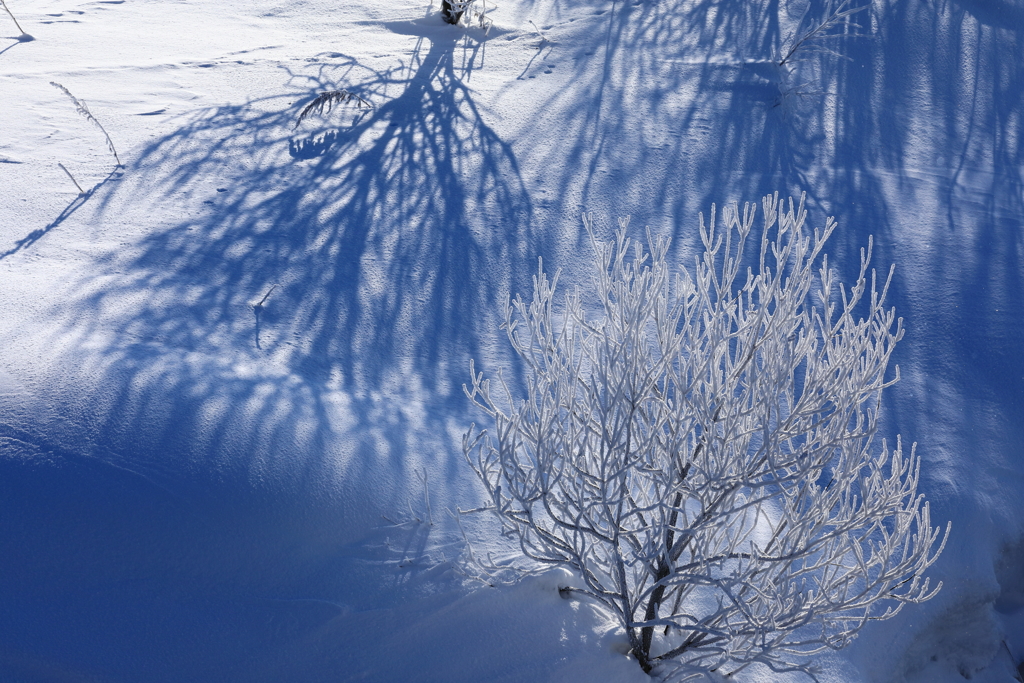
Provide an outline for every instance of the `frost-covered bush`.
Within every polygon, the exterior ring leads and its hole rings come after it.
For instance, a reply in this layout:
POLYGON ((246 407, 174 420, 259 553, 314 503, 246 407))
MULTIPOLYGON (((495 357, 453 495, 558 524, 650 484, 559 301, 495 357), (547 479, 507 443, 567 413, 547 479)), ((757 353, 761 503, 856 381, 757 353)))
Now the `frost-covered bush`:
POLYGON ((614 244, 595 243, 597 262, 593 300, 574 290, 556 307, 557 273, 550 281, 540 264, 532 303, 518 297, 505 306, 505 330, 525 366, 526 394, 523 398, 498 374, 495 382, 474 371, 469 395, 494 421, 487 431, 469 430, 462 445, 506 531, 531 561, 574 568, 582 583, 564 590, 597 601, 613 612, 628 635, 632 655, 646 672, 678 665, 729 674, 758 661, 776 670, 812 670, 805 656, 847 645, 869 620, 890 618, 906 603, 926 601, 938 590, 922 575, 942 550, 939 530, 931 527, 928 504, 916 493, 920 461, 913 449, 873 447, 881 392, 899 378, 884 375, 903 322, 883 303, 890 279, 879 288, 869 267, 871 242, 861 258, 860 275, 852 288, 837 285, 822 250, 836 223, 807 234, 803 201, 780 202, 777 194, 763 199, 763 232, 750 240, 757 205, 731 206, 699 223, 704 250, 691 271, 670 272, 667 239, 651 240, 650 252, 625 236, 625 220, 614 244))

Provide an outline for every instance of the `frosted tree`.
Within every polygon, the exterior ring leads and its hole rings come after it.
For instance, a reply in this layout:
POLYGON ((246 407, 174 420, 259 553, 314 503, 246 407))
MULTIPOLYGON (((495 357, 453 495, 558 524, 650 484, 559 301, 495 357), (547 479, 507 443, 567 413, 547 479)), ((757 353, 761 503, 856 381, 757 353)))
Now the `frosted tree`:
POLYGON ((806 231, 804 202, 780 202, 777 194, 763 198, 763 231, 750 240, 757 205, 731 206, 699 223, 703 252, 690 272, 670 273, 667 239, 649 240, 650 250, 626 237, 625 219, 613 244, 596 242, 589 217, 584 218, 598 254, 593 302, 574 290, 556 307, 557 272, 549 281, 541 262, 531 303, 518 297, 506 305, 504 329, 525 367, 525 397, 518 396, 500 374, 492 381, 475 372, 466 394, 491 417, 491 428, 479 432, 474 424, 464 438, 463 451, 485 488, 491 508, 530 561, 574 568, 581 583, 563 591, 600 602, 617 617, 642 670, 670 676, 675 665, 730 674, 758 662, 776 671, 814 671, 806 656, 847 645, 868 621, 893 617, 905 604, 926 601, 938 591, 923 574, 943 549, 946 534, 931 526, 928 503, 917 492, 920 459, 913 449, 874 447, 881 392, 899 377, 886 378, 886 369, 903 325, 883 304, 893 271, 879 288, 869 266, 872 241, 862 253, 859 277, 851 288, 836 284, 822 249, 837 223, 829 217, 823 230, 806 231))

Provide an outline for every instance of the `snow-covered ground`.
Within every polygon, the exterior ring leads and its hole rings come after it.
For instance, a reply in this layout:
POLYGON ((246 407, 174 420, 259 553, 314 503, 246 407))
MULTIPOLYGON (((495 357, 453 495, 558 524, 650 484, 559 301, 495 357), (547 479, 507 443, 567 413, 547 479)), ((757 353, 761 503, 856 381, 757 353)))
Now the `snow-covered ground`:
MULTIPOLYGON (((895 353, 903 378, 886 396, 883 436, 918 442, 933 520, 954 522, 947 549, 929 573, 945 587, 934 600, 868 627, 851 649, 819 658, 823 682, 1013 681, 1024 654, 1024 11, 1020 0, 877 0, 857 16, 856 36, 827 43, 847 59, 807 53, 785 98, 770 60, 789 35, 826 11, 822 2, 711 0, 509 0, 487 5, 490 29, 447 26, 433 7, 414 1, 335 3, 322 0, 10 0, 7 5, 34 41, 23 41, 5 12, 0 21, 0 681, 644 681, 607 616, 585 603, 559 599, 557 572, 503 588, 474 588, 451 568, 463 549, 462 533, 446 510, 477 506, 481 494, 461 454, 461 433, 481 418, 461 392, 473 357, 479 369, 516 368, 499 325, 502 300, 529 291, 538 255, 568 282, 588 283, 592 254, 579 215, 592 210, 609 236, 619 215, 632 214, 633 231, 670 235, 681 261, 697 247, 696 216, 712 204, 806 191, 814 224, 838 216, 829 258, 848 279, 870 234, 879 267, 898 264, 891 299, 909 330, 895 353), (344 105, 296 125, 300 110, 320 91, 341 88, 368 101, 371 109, 344 105), (124 165, 118 169, 102 134, 51 81, 65 86, 104 125, 124 165), (88 191, 82 197, 59 163, 88 191)), ((486 521, 469 522, 465 532, 487 548, 486 521)), ((750 669, 741 681, 787 680, 750 669)))

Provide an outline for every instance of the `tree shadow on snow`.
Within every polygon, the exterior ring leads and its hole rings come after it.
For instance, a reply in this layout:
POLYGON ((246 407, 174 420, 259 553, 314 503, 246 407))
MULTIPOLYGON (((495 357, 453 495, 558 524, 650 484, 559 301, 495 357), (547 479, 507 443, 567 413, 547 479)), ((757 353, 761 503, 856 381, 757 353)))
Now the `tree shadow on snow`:
MULTIPOLYGON (((348 610, 386 592, 392 573, 359 557, 366 531, 384 524, 379 512, 405 505, 414 467, 429 466, 435 516, 443 516, 446 484, 464 477, 447 428, 452 414, 465 410, 460 380, 497 330, 495 315, 512 277, 529 277, 532 206, 511 147, 494 133, 474 99, 468 79, 483 57, 483 43, 459 42, 464 33, 412 22, 393 29, 422 32, 408 62, 377 71, 337 53, 324 57, 314 75, 290 74, 287 95, 209 110, 145 149, 118 189, 103 196, 98 220, 113 221, 167 205, 153 215, 182 217, 103 260, 104 272, 62 304, 64 355, 54 382, 60 397, 43 396, 31 430, 0 434, 40 462, 64 463, 32 469, 7 460, 10 503, 20 519, 6 529, 4 539, 33 539, 34 555, 11 557, 18 571, 4 574, 12 622, 0 624, 0 632, 13 634, 18 614, 54 612, 0 653, 0 664, 29 672, 35 664, 145 679, 161 671, 163 657, 184 663, 181 675, 194 680, 233 679, 237 664, 348 610), (296 126, 297 113, 320 91, 344 88, 374 104, 368 111, 341 107, 296 126), (63 533, 50 540, 44 502, 81 522, 80 562, 64 562, 63 533), (321 610, 285 634, 276 633, 273 614, 321 610), (45 595, 52 585, 75 586, 59 605, 45 595), (63 642, 62 654, 38 650, 46 643, 63 642)), ((413 533, 402 552, 423 553, 426 541, 413 533)))
MULTIPOLYGON (((483 55, 483 43, 460 43, 461 31, 445 33, 410 22, 394 30, 423 32, 408 63, 377 72, 335 52, 311 76, 289 75, 289 95, 209 111, 144 149, 122 192, 107 194, 99 218, 114 216, 138 199, 134 192, 158 193, 144 201, 169 202, 189 216, 111 257, 108 267, 119 275, 79 293, 71 328, 80 339, 103 338, 103 362, 86 353, 87 362, 103 364, 111 394, 103 410, 108 420, 136 440, 140 424, 157 442, 202 451, 206 446, 187 446, 188 433, 208 432, 210 443, 235 437, 255 452, 293 451, 328 459, 326 440, 340 410, 375 434, 373 448, 391 453, 393 475, 401 479, 409 429, 421 428, 449 448, 443 429, 423 424, 447 417, 448 405, 464 408, 461 379, 468 376, 468 359, 481 354, 480 340, 493 338, 498 323, 493 319, 512 273, 530 273, 524 246, 531 241, 531 207, 512 149, 489 128, 467 82, 483 55), (371 109, 340 106, 296 125, 299 112, 318 92, 344 88, 373 103, 371 109), (345 391, 345 409, 324 404, 324 392, 345 391)), ((314 459, 279 465, 290 472, 323 466, 314 459)))
MULTIPOLYGON (((777 0, 755 3, 629 1, 607 3, 588 17, 553 24, 550 31, 593 35, 592 42, 566 41, 567 48, 554 43, 545 62, 559 65, 571 60, 574 88, 555 91, 540 108, 547 120, 536 125, 558 130, 562 143, 523 153, 524 165, 546 167, 558 164, 577 171, 556 175, 550 194, 572 204, 561 209, 562 216, 589 210, 605 217, 603 224, 609 234, 616 215, 632 214, 638 237, 647 223, 658 231, 669 230, 677 237, 674 249, 692 250, 697 243, 697 212, 709 210, 711 203, 757 200, 767 191, 813 189, 816 167, 814 151, 824 137, 819 126, 797 117, 823 117, 810 105, 810 98, 796 95, 783 101, 772 59, 793 29, 810 24, 825 8, 797 6, 777 0)), ((816 63, 804 69, 828 72, 830 65, 816 63)), ((543 76, 528 72, 524 78, 543 76)))
MULTIPOLYGON (((144 288, 161 294, 122 325, 177 349, 220 351, 227 340, 270 353, 307 381, 363 391, 382 388, 399 359, 412 364, 402 371, 426 387, 446 384, 449 362, 464 366, 477 348, 473 316, 492 307, 506 274, 522 261, 515 244, 529 233, 530 204, 512 150, 486 124, 463 77, 473 69, 457 62, 475 58, 455 49, 457 38, 420 39, 410 64, 375 73, 344 57, 323 68, 308 94, 344 87, 373 102, 373 109, 348 109, 344 105, 295 127, 298 109, 309 101, 309 94, 284 110, 280 98, 215 109, 146 149, 138 163, 140 173, 158 173, 165 197, 192 188, 197 177, 221 177, 206 197, 201 215, 145 239, 124 265, 133 275, 125 290, 144 288), (262 329, 257 340, 252 306, 276 285, 262 309, 262 329), (510 226, 508 237, 492 228, 510 226)), ((120 293, 109 286, 83 302, 83 310, 97 310, 120 293)))
MULTIPOLYGON (((1024 443, 1024 426, 1014 416, 1024 411, 1024 363, 1017 340, 1024 338, 1024 321, 1013 312, 1024 291, 1024 136, 1024 63, 1018 57, 1024 47, 1024 24, 1019 13, 1004 12, 1002 25, 993 25, 978 3, 938 0, 924 4, 888 3, 873 7, 871 40, 852 41, 835 73, 835 113, 825 120, 823 130, 835 146, 820 158, 827 167, 821 178, 822 205, 845 225, 835 239, 839 251, 852 257, 870 234, 875 234, 875 263, 881 271, 894 262, 897 269, 890 301, 907 320, 907 335, 895 353, 905 379, 889 393, 905 397, 887 404, 887 429, 921 442, 925 458, 924 481, 934 472, 933 490, 952 495, 957 489, 1004 491, 994 498, 1012 500, 1024 481, 1018 462, 1024 443), (962 465, 961 453, 980 448, 1001 459, 1016 474, 1011 477, 962 465), (932 438, 935 423, 947 425, 940 438, 932 438)), ((944 494, 932 504, 938 520, 960 514, 961 498, 944 494)))

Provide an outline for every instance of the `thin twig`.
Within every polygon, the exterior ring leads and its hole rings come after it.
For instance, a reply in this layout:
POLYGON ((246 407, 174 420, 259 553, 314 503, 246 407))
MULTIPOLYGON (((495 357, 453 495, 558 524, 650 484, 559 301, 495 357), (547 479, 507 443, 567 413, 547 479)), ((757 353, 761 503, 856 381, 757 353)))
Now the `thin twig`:
POLYGON ((22 28, 17 20, 5 3, 4 0, 0 0, 0 5, 8 14, 14 22, 17 28, 22 35, 23 36, 28 35, 22 28))
POLYGON ((843 56, 834 50, 819 46, 809 48, 809 43, 829 38, 837 38, 842 36, 834 35, 824 35, 826 31, 853 14, 868 9, 869 5, 845 9, 851 0, 843 0, 821 23, 805 32, 795 39, 787 53, 776 63, 780 68, 796 60, 795 55, 802 49, 806 52, 821 52, 837 56, 843 56))
POLYGON ((252 307, 257 309, 261 308, 267 299, 274 290, 279 284, 275 283, 271 287, 265 294, 261 300, 252 307))
POLYGON ((529 22, 534 28, 536 32, 541 38, 541 42, 538 47, 542 46, 546 43, 547 44, 554 44, 554 41, 550 40, 546 36, 532 20, 529 20, 529 22))
POLYGON ((102 125, 91 113, 85 103, 77 98, 64 86, 58 83, 51 81, 51 85, 57 88, 65 94, 72 102, 76 106, 77 112, 96 125, 104 135, 109 149, 114 156, 118 167, 123 167, 112 141, 108 133, 102 125))
POLYGON ((62 163, 58 162, 58 166, 63 170, 72 181, 75 185, 79 191, 80 195, 85 195, 86 192, 77 181, 71 173, 62 163))

